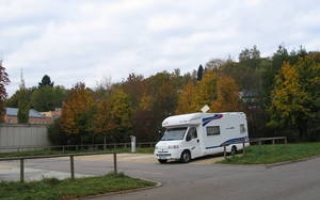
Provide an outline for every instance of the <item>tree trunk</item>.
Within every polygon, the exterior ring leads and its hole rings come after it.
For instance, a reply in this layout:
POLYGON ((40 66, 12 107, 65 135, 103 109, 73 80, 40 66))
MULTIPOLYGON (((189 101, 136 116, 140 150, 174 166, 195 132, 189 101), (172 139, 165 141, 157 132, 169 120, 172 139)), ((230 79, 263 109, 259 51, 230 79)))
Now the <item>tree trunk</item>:
POLYGON ((307 120, 298 120, 298 125, 297 123, 299 134, 299 140, 301 141, 305 141, 307 139, 308 131, 307 120))

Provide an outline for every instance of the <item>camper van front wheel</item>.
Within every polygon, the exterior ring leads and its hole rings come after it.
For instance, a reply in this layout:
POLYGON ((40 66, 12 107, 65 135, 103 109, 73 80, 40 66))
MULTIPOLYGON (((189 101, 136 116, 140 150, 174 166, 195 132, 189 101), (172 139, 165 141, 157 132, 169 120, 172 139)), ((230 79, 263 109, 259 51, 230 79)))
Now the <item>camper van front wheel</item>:
POLYGON ((191 158, 190 152, 186 150, 184 151, 183 152, 181 155, 180 161, 184 163, 186 163, 190 162, 191 158))

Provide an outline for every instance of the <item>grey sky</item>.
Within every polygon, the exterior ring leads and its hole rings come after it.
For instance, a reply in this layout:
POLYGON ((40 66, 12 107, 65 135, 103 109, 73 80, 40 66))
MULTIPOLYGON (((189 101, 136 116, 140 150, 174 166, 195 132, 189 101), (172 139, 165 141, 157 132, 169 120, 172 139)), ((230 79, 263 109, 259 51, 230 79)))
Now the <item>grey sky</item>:
POLYGON ((125 80, 130 73, 142 74, 146 77, 165 70, 172 73, 174 69, 179 68, 183 74, 198 68, 199 64, 204 64, 211 59, 217 58, 226 59, 230 56, 235 61, 242 49, 257 45, 263 56, 271 56, 281 44, 290 50, 297 49, 301 44, 309 51, 319 51, 320 45, 320 5, 318 1, 312 0, 297 0, 293 1, 285 0, 274 1, 266 0, 187 0, 180 1, 157 0, 14 0, 0 0, 0 54, 12 83, 6 88, 11 96, 18 88, 20 81, 20 73, 22 68, 26 87, 37 86, 45 74, 49 75, 56 85, 63 85, 68 89, 80 81, 85 82, 87 86, 94 88, 96 84, 106 79, 116 82, 125 80))

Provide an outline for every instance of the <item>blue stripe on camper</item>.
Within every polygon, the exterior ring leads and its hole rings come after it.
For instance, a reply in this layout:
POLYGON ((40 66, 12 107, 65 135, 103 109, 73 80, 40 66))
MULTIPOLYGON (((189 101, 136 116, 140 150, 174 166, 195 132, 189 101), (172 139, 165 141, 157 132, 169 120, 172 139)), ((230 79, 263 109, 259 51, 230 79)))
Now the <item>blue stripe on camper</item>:
POLYGON ((248 137, 241 137, 239 138, 235 138, 228 140, 224 142, 219 145, 215 146, 210 146, 205 148, 207 149, 211 149, 215 148, 222 147, 225 145, 227 146, 231 144, 237 143, 246 142, 248 141, 248 137))
POLYGON ((215 114, 215 115, 208 117, 202 119, 202 126, 204 126, 208 124, 209 123, 214 120, 220 119, 224 116, 221 114, 215 114))
POLYGON ((218 146, 214 146, 206 147, 207 151, 208 149, 212 149, 217 148, 222 146, 220 145, 218 146))

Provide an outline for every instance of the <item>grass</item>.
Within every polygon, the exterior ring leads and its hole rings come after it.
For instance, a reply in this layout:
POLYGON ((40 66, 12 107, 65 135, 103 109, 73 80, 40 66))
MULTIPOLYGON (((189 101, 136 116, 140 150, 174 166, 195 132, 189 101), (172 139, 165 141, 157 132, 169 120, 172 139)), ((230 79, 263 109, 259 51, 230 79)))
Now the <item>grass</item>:
POLYGON ((305 143, 301 144, 288 144, 266 145, 252 145, 245 149, 245 155, 237 155, 229 157, 225 160, 219 163, 232 164, 269 164, 273 163, 289 161, 293 161, 310 157, 316 156, 320 156, 320 143, 305 143))
POLYGON ((47 178, 40 181, 36 181, 23 183, 17 182, 0 182, 0 199, 13 200, 67 200, 87 196, 106 193, 146 187, 155 185, 155 183, 129 177, 123 174, 110 174, 100 177, 90 177, 75 179, 69 179, 59 180, 55 178, 47 178))

